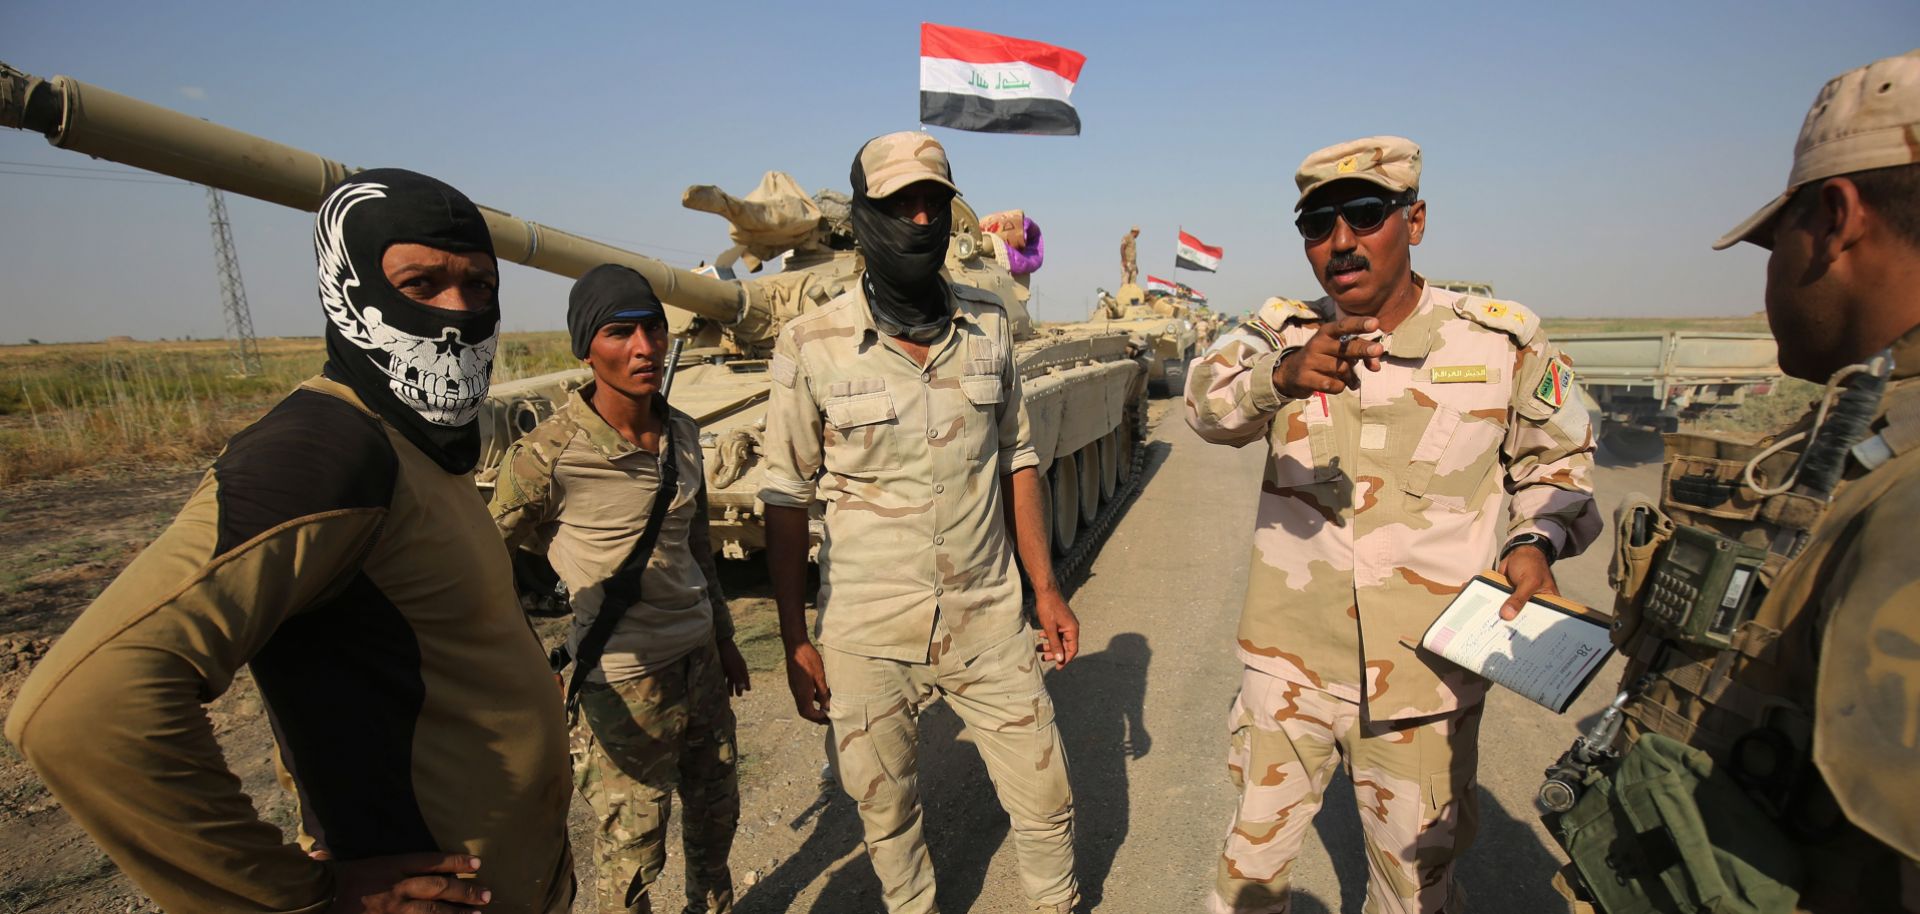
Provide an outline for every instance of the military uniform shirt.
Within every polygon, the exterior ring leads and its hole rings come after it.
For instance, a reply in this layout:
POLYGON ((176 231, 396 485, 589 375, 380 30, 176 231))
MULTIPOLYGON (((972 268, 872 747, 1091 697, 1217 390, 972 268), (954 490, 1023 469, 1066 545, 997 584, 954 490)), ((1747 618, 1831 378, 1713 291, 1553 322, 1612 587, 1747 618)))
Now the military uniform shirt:
MULTIPOLYGON (((503 458, 490 510, 509 546, 544 553, 567 588, 573 615, 569 646, 574 652, 600 611, 605 582, 625 563, 644 531, 660 481, 660 457, 629 442, 589 406, 591 385, 574 392, 555 414, 510 446, 503 458)), ((671 411, 672 442, 679 465, 677 485, 641 583, 641 599, 626 610, 607 641, 599 667, 588 678, 595 682, 617 682, 641 676, 714 639, 716 626, 730 639, 733 628, 713 563, 706 516, 699 501, 703 473, 698 426, 687 414, 671 411)))
POLYGON ((493 892, 489 914, 565 912, 574 894, 565 823, 571 793, 564 714, 543 654, 515 599, 508 557, 468 474, 450 475, 335 381, 316 377, 231 441, 170 526, 84 611, 27 680, 8 717, 6 731, 67 811, 164 910, 203 912, 319 912, 334 896, 331 873, 262 820, 227 768, 202 705, 226 691, 243 664, 253 673, 300 801, 305 831, 339 860, 428 851, 472 853, 483 860, 480 877, 493 892))
POLYGON ((1497 546, 1525 531, 1546 535, 1562 558, 1582 552, 1602 527, 1591 493, 1592 436, 1568 366, 1539 332, 1537 318, 1517 304, 1474 298, 1425 285, 1416 309, 1382 342, 1387 346, 1378 373, 1358 365, 1359 388, 1290 401, 1276 391, 1271 374, 1285 353, 1308 342, 1323 321, 1344 317, 1330 298, 1309 304, 1273 298, 1248 322, 1220 339, 1192 365, 1186 396, 1188 422, 1206 440, 1240 446, 1265 439, 1268 447, 1245 605, 1238 634, 1239 654, 1246 664, 1288 681, 1366 703, 1372 719, 1420 718, 1470 704, 1484 696, 1485 680, 1417 647, 1426 629, 1473 575, 1491 566, 1497 546), (1497 515, 1503 487, 1513 494, 1506 522, 1497 515))
POLYGON ((1038 464, 1024 410, 1008 318, 995 295, 949 282, 954 318, 949 334, 929 348, 926 366, 918 365, 876 327, 859 285, 783 328, 776 345, 761 498, 768 505, 807 508, 817 495, 826 502, 817 636, 826 647, 866 656, 914 662, 927 661, 936 612, 943 616, 963 660, 1019 632, 1022 594, 1005 519, 1001 475, 1038 464))

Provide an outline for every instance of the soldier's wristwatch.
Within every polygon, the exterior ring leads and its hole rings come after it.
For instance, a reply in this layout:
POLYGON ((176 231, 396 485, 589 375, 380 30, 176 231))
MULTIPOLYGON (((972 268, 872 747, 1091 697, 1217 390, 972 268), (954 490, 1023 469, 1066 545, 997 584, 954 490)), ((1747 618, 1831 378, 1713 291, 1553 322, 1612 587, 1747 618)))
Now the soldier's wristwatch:
POLYGON ((1538 547, 1550 564, 1556 560, 1556 550, 1550 538, 1542 534, 1529 532, 1517 535, 1503 547, 1496 561, 1496 565, 1516 548, 1525 545, 1532 545, 1538 547))

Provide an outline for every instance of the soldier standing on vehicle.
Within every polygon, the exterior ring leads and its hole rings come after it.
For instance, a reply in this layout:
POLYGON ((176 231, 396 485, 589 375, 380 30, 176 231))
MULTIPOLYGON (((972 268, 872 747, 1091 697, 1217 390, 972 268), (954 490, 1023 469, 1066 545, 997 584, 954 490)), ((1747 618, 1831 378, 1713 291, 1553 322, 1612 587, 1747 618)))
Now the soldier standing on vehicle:
POLYGON ((1920 796, 1913 787, 1920 760, 1920 572, 1915 568, 1912 528, 1920 509, 1920 67, 1920 50, 1847 72, 1825 84, 1803 122, 1785 191, 1714 245, 1724 249, 1744 240, 1770 251, 1764 303, 1785 372, 1828 385, 1816 410, 1758 444, 1705 434, 1670 435, 1659 505, 1637 495, 1622 508, 1614 575, 1619 594, 1617 638, 1626 656, 1623 753, 1606 759, 1554 827, 1600 910, 1695 911, 1719 900, 1727 910, 1920 911, 1920 796), (1630 837, 1618 839, 1622 798, 1660 817, 1636 820, 1630 837))
POLYGON ((1232 713, 1229 770, 1242 792, 1209 905, 1217 913, 1285 910, 1292 866, 1337 763, 1344 761, 1352 776, 1368 847, 1370 912, 1458 912, 1464 903, 1451 878, 1453 863, 1471 842, 1477 821, 1472 790, 1485 680, 1416 647, 1427 627, 1471 577, 1495 563, 1515 587, 1510 610, 1535 593, 1557 593, 1550 562, 1582 551, 1601 529, 1591 494, 1591 434, 1567 364, 1541 334, 1536 316, 1519 305, 1431 288, 1410 266, 1410 247, 1423 239, 1425 204, 1418 200, 1420 149, 1406 138, 1370 136, 1308 155, 1296 175, 1305 254, 1328 296, 1310 304, 1274 298, 1194 362, 1185 393, 1189 424, 1206 440, 1238 446, 1265 440, 1269 448, 1238 646, 1244 677, 1232 713), (1498 514, 1504 489, 1513 496, 1505 522, 1498 514))
POLYGON ((748 669, 733 640, 732 623, 711 555, 698 424, 667 405, 661 388, 669 352, 665 308, 644 276, 627 267, 607 263, 582 275, 569 296, 568 321, 574 355, 590 364, 595 379, 506 451, 490 510, 509 546, 543 553, 566 585, 574 617, 567 647, 581 677, 572 745, 575 785, 593 808, 599 827, 593 882, 600 912, 651 912, 649 889, 665 866, 667 822, 676 788, 684 801, 687 912, 731 912, 734 899, 728 860, 739 814, 735 721, 728 700, 749 688, 748 669), (595 621, 607 613, 609 629, 596 640, 595 621))
POLYGON ((1136 244, 1140 230, 1138 226, 1133 226, 1129 232, 1123 238, 1120 249, 1121 263, 1123 277, 1122 286, 1134 284, 1138 275, 1136 244))
POLYGON ((947 280, 942 271, 951 233, 954 186, 944 148, 926 133, 902 132, 871 139, 857 154, 852 168, 853 226, 866 265, 858 286, 783 328, 770 369, 774 381, 764 448, 768 551, 792 691, 802 717, 830 725, 840 784, 858 804, 868 851, 890 913, 935 912, 935 879, 923 839, 916 775, 917 712, 922 703, 941 694, 969 729, 1011 821, 1023 886, 1034 911, 1066 913, 1077 900, 1072 837, 1073 805, 1063 750, 1040 663, 1064 665, 1078 653, 1078 624, 1053 577, 1040 510, 1040 490, 1008 317, 995 295, 947 280), (804 612, 809 510, 817 495, 825 502, 816 650, 806 631, 804 612), (1022 587, 1014 561, 1015 539, 1046 641, 1040 657, 1022 619, 1022 587))
POLYGON ((565 823, 568 806, 564 719, 540 645, 528 629, 513 590, 506 551, 488 521, 469 476, 480 454, 478 415, 488 388, 500 317, 497 266, 483 213, 455 188, 414 172, 383 168, 354 174, 320 205, 314 237, 328 358, 324 370, 230 440, 178 517, 84 612, 24 684, 5 730, 70 814, 164 910, 196 912, 462 910, 556 914, 574 897, 565 823), (259 817, 224 760, 203 706, 228 688, 244 664, 256 680, 315 852, 311 856, 259 817))

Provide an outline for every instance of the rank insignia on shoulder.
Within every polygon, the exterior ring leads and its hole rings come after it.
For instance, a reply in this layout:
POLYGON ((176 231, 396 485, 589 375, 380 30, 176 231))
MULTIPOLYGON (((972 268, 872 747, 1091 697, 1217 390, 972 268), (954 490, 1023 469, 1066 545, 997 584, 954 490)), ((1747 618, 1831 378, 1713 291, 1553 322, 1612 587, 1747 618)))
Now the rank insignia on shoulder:
POLYGON ((1548 360, 1547 366, 1534 393, 1535 398, 1556 409, 1563 405, 1570 393, 1575 382, 1574 371, 1557 358, 1548 360))
POLYGON ((1266 342, 1270 348, 1276 351, 1283 348, 1282 341, 1277 332, 1260 317, 1256 316, 1243 323, 1242 327, 1248 331, 1266 342))
POLYGON ((1431 382, 1436 383, 1483 383, 1489 381, 1487 365, 1460 365, 1458 366, 1438 366, 1431 369, 1431 382))

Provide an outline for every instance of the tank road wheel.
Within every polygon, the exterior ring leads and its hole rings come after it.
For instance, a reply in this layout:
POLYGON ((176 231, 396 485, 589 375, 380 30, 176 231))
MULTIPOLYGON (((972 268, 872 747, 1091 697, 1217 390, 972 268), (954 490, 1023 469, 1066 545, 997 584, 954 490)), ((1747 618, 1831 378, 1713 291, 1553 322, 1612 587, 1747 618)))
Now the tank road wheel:
POLYGON ((1136 450, 1140 445, 1136 437, 1136 420, 1131 409, 1129 410, 1120 426, 1112 433, 1115 446, 1117 484, 1123 486, 1131 483, 1135 469, 1136 450))
POLYGON ((1080 525, 1091 529, 1098 517, 1101 500, 1101 472, 1098 442, 1085 445, 1075 456, 1079 486, 1080 525))
POLYGON ((1051 477, 1050 508, 1053 547, 1056 555, 1063 556, 1070 552, 1077 539, 1079 515, 1079 484, 1076 463, 1070 455, 1062 455, 1055 459, 1049 471, 1051 477))
POLYGON ((1097 450, 1100 475, 1100 498, 1103 503, 1112 498, 1119 485, 1118 462, 1119 440, 1120 430, 1116 429, 1100 439, 1094 446, 1097 450))

